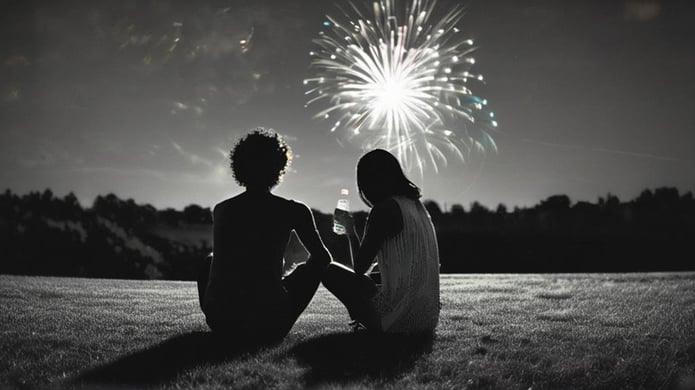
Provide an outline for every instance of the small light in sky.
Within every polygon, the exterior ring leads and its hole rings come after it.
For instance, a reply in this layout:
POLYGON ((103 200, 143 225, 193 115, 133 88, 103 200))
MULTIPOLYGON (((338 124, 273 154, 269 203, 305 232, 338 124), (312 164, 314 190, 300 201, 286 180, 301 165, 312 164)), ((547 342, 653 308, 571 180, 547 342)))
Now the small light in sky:
POLYGON ((323 26, 328 27, 332 26, 331 25, 331 22, 329 21, 324 21, 323 24, 323 26))
POLYGON ((10 66, 25 66, 30 64, 29 60, 24 56, 20 55, 14 55, 5 60, 4 64, 10 66))
POLYGON ((656 18, 660 15, 662 6, 658 0, 644 0, 642 1, 626 1, 625 4, 624 14, 626 20, 642 22, 650 21, 656 18))
POLYGON ((17 87, 13 88, 12 88, 6 98, 7 101, 17 100, 19 98, 20 92, 19 88, 15 88, 17 87))

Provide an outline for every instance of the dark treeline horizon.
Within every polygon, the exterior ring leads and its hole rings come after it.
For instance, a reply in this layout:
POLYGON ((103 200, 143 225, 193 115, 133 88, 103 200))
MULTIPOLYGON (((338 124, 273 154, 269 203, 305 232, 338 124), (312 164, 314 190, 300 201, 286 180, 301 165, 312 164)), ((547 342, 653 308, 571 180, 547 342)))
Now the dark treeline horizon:
MULTIPOLYGON (((691 192, 680 194, 677 188, 646 189, 635 199, 623 201, 610 193, 594 202, 573 202, 567 195, 554 195, 531 207, 515 207, 511 210, 501 203, 496 209, 489 209, 478 202, 472 202, 468 208, 456 203, 446 211, 434 200, 424 200, 438 235, 442 273, 571 272, 634 272, 695 270, 691 241, 695 234, 695 201, 691 192)), ((180 210, 169 208, 160 210, 149 204, 138 204, 132 199, 124 200, 113 194, 97 196, 91 207, 83 207, 73 193, 58 198, 50 189, 19 195, 8 189, 0 195, 0 273, 13 274, 146 279, 195 280, 195 263, 211 252, 212 213, 210 209, 192 204, 180 210)), ((313 210, 319 232, 337 262, 347 258, 347 243, 345 237, 332 234, 332 215, 313 210)), ((306 259, 306 252, 293 235, 285 255, 287 268, 306 259)), ((354 213, 358 230, 363 229, 368 214, 363 210, 354 213)))

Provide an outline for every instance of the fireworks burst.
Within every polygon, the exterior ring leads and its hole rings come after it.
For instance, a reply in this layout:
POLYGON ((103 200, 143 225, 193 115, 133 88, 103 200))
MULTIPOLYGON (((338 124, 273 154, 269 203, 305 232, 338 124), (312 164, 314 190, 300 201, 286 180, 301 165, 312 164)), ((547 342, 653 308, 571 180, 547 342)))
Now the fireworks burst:
POLYGON ((496 150, 496 145, 488 131, 497 126, 493 113, 487 110, 487 101, 474 95, 468 86, 469 81, 482 82, 484 76, 471 72, 475 61, 471 55, 475 48, 473 40, 459 37, 460 30, 456 26, 463 14, 462 8, 458 7, 435 19, 432 11, 436 11, 434 0, 408 0, 404 10, 397 9, 395 0, 374 1, 372 10, 362 10, 353 3, 337 18, 330 17, 323 23, 324 29, 314 41, 319 49, 310 53, 316 76, 305 80, 310 98, 307 105, 320 101, 328 105, 314 117, 335 120, 331 131, 343 130, 349 139, 361 141, 364 149, 383 148, 394 153, 408 171, 418 167, 421 174, 426 166, 431 165, 437 172, 439 164, 446 164, 449 156, 455 156, 462 161, 472 151, 496 150))

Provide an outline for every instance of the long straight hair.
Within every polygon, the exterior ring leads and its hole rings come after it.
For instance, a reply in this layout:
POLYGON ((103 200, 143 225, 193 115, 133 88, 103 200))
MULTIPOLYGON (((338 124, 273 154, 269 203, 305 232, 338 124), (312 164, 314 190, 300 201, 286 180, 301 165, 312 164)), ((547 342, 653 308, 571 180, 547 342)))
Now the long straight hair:
POLYGON ((360 197, 365 204, 371 207, 380 202, 394 196, 405 196, 412 199, 419 199, 421 196, 420 189, 411 181, 406 177, 397 158, 387 151, 382 149, 376 149, 367 153, 361 157, 357 165, 357 183, 360 197))

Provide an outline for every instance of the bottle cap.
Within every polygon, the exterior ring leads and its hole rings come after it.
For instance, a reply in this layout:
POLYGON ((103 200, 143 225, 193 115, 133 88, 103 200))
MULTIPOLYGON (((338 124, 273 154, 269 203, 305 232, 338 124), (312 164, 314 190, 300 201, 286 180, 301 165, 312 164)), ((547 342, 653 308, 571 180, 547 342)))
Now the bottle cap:
POLYGON ((350 195, 349 194, 349 190, 344 188, 342 190, 341 188, 340 194, 344 196, 350 195))

